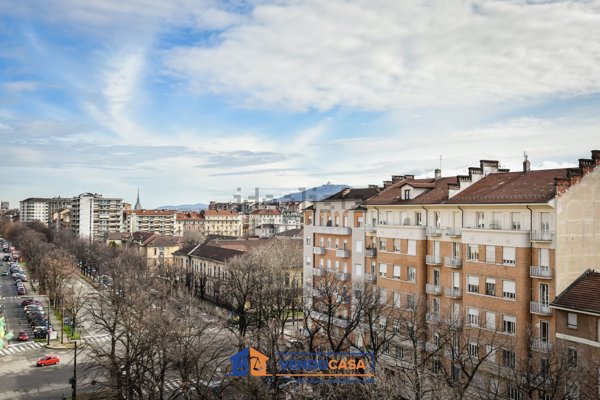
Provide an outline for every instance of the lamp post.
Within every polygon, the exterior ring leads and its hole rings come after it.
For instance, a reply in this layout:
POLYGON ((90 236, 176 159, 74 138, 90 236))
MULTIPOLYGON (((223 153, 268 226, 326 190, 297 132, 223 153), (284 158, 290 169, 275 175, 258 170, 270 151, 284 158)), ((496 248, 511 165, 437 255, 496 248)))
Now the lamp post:
POLYGON ((48 295, 48 324, 46 332, 47 332, 47 345, 50 345, 50 323, 51 319, 50 312, 50 299, 48 295))
POLYGON ((74 341, 75 344, 74 349, 73 370, 73 376, 70 380, 71 385, 72 389, 72 395, 71 400, 76 400, 77 394, 77 373, 76 369, 77 365, 77 347, 78 341, 74 341))

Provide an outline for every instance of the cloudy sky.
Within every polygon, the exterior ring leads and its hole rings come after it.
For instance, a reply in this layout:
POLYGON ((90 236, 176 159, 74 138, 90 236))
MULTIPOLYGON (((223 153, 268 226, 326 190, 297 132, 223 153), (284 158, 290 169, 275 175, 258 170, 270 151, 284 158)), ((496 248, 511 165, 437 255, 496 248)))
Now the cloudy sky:
POLYGON ((481 159, 498 159, 504 167, 519 169, 526 150, 535 169, 571 165, 600 145, 600 1, 318 0, 102 0, 31 0, 26 2, 0 0, 0 199, 16 202, 30 196, 70 196, 83 192, 98 192, 132 201, 139 186, 144 207, 232 199, 237 187, 250 196, 258 186, 262 195, 283 193, 330 182, 357 185, 381 182, 393 174, 432 175, 441 154, 443 175, 462 173, 481 159))

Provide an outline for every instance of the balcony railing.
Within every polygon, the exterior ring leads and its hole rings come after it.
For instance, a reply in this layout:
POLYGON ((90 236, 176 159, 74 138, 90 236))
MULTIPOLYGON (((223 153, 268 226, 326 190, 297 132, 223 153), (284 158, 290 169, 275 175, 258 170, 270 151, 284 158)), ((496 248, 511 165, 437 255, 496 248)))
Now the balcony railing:
POLYGON ((460 268, 462 265, 462 259, 459 257, 445 257, 445 265, 449 267, 456 268, 460 268))
POLYGON ((438 255, 426 255, 426 263, 429 264, 436 265, 440 265, 441 263, 441 257, 438 255))
POLYGON ((365 274, 365 281, 369 283, 376 283, 377 281, 377 275, 375 274, 371 274, 367 273, 369 274, 365 274))
POLYGON ((530 269, 530 277, 540 278, 547 279, 551 279, 552 277, 552 272, 550 268, 549 267, 545 267, 531 266, 530 269))
POLYGON ((533 338, 531 342, 531 348, 533 351, 544 352, 552 352, 553 348, 553 344, 547 340, 543 340, 538 338, 533 338))
POLYGON ((340 249, 336 250, 336 257, 343 258, 348 258, 350 255, 350 251, 345 249, 340 249))
POLYGON ((426 229, 426 234, 432 236, 441 236, 441 228, 436 226, 427 226, 426 229))
POLYGON ((341 235, 350 235, 352 232, 352 228, 348 227, 323 226, 315 225, 313 228, 313 232, 316 233, 326 234, 341 235))
POLYGON ((446 235, 450 237, 460 237, 462 234, 462 228, 448 227, 446 229, 446 235))
POLYGON ((436 323, 440 321, 440 317, 439 314, 433 313, 427 313, 426 316, 426 321, 429 322, 436 323))
POLYGON ((318 268, 313 268, 313 276, 324 276, 326 271, 324 270, 326 269, 318 268))
POLYGON ((552 311, 549 305, 543 303, 537 302, 532 301, 531 303, 530 301, 530 312, 535 314, 544 315, 552 315, 552 311))
POLYGON ((430 283, 426 284, 426 293, 430 294, 439 295, 442 293, 442 289, 440 285, 428 284, 430 283))
POLYGON ((452 287, 453 288, 444 288, 444 292, 445 296, 452 298, 459 298, 462 296, 462 292, 461 289, 452 287))
POLYGON ((350 275, 347 273, 337 272, 335 275, 337 280, 342 281, 347 281, 350 279, 350 275))
POLYGON ((365 224, 364 228, 366 233, 375 233, 376 231, 376 225, 370 224, 365 224))
POLYGON ((365 249, 365 256, 368 257, 376 257, 377 253, 377 249, 375 248, 371 248, 369 249, 365 249))
POLYGON ((337 297, 336 298, 338 303, 343 304, 349 304, 351 300, 350 296, 346 295, 337 295, 337 297))
POLYGON ((313 247, 313 254, 319 255, 323 255, 327 252, 326 251, 325 247, 313 247))
POLYGON ((536 242, 551 242, 552 240, 553 233, 549 231, 531 231, 530 240, 536 242))

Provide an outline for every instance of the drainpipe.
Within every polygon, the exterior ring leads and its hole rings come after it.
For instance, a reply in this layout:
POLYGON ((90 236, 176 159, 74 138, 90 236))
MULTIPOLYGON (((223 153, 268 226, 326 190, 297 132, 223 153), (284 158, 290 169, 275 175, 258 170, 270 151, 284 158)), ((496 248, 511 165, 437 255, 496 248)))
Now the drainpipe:
MULTIPOLYGON (((526 207, 530 212, 530 266, 533 265, 533 245, 531 241, 531 234, 533 227, 533 211, 528 204, 526 207)), ((528 356, 528 368, 531 372, 532 367, 531 366, 533 358, 531 346, 531 338, 528 344, 527 354, 528 356)), ((530 312, 529 314, 530 326, 530 336, 532 339, 534 335, 533 316, 530 312)), ((530 276, 528 280, 530 291, 530 302, 533 298, 533 293, 532 280, 530 276)))
POLYGON ((464 210, 459 206, 457 206, 458 208, 461 212, 461 230, 464 226, 464 210))

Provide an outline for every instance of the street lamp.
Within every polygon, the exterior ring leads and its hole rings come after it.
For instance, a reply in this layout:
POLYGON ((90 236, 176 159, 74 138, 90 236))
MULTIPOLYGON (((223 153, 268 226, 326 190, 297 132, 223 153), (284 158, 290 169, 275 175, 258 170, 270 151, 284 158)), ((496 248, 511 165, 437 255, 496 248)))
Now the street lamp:
POLYGON ((71 385, 72 389, 72 395, 71 400, 76 400, 77 394, 77 373, 76 369, 77 365, 77 349, 78 341, 74 341, 75 344, 74 349, 73 373, 73 376, 69 381, 71 385))

